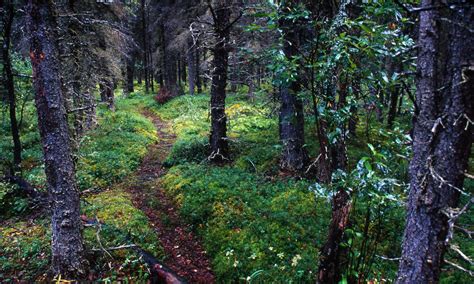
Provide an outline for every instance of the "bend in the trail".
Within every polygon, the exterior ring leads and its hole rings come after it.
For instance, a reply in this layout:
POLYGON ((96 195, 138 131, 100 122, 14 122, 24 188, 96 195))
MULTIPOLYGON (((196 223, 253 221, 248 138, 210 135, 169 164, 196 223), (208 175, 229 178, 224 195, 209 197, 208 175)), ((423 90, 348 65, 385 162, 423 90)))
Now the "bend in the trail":
POLYGON ((205 251, 198 238, 194 236, 190 227, 181 220, 174 202, 165 193, 160 185, 160 177, 166 174, 166 170, 163 166, 162 163, 166 158, 175 140, 175 136, 170 131, 168 124, 150 111, 144 111, 143 114, 148 118, 152 120, 157 130, 158 137, 158 141, 149 147, 148 152, 133 179, 134 182, 127 187, 132 196, 134 205, 142 210, 147 216, 151 224, 157 233, 166 255, 166 257, 163 263, 179 275, 191 283, 215 283, 214 275, 210 267, 210 261, 205 251))

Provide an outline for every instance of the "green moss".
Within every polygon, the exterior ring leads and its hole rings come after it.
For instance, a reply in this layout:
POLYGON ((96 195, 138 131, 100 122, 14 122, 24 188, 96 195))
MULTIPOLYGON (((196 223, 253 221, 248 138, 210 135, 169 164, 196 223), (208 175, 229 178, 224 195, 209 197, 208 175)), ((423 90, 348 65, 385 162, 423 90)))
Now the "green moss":
POLYGON ((260 274, 261 280, 275 281, 300 280, 311 279, 318 256, 318 248, 324 238, 329 206, 324 205, 322 200, 317 200, 312 192, 308 190, 308 183, 304 181, 284 181, 271 183, 237 168, 214 168, 203 165, 187 165, 173 167, 163 179, 163 184, 170 195, 175 196, 183 217, 201 233, 208 251, 213 258, 214 269, 221 282, 244 279, 256 271, 263 270, 268 273, 260 274), (292 265, 293 258, 297 258, 294 265, 292 265))
POLYGON ((46 221, 42 220, 38 220, 33 223, 29 223, 21 221, 8 223, 8 226, 0 227, 0 280, 7 282, 15 282, 17 278, 26 281, 31 281, 40 279, 44 279, 45 275, 49 267, 50 243, 50 231, 46 221))

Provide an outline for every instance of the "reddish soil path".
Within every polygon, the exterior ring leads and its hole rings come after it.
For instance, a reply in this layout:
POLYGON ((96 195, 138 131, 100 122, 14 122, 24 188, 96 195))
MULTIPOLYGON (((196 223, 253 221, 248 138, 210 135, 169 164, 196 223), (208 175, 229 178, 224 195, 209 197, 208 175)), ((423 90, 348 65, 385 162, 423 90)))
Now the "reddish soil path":
POLYGON ((174 202, 165 194, 160 185, 159 178, 166 173, 166 169, 161 165, 168 154, 175 140, 175 136, 171 133, 167 131, 169 128, 168 124, 149 111, 145 111, 143 114, 153 121, 157 129, 159 141, 149 147, 148 152, 138 170, 135 178, 136 182, 128 188, 132 195, 134 205, 144 211, 148 218, 151 224, 155 229, 166 254, 164 264, 186 280, 191 283, 214 283, 215 279, 210 267, 210 261, 198 238, 194 236, 189 225, 187 225, 181 220, 174 202))

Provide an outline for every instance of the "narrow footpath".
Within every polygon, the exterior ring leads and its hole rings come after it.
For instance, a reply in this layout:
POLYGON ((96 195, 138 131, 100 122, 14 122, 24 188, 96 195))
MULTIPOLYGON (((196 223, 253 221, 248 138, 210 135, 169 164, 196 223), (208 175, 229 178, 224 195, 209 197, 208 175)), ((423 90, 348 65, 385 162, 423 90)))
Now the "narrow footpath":
POLYGON ((152 120, 157 130, 158 141, 149 147, 148 152, 139 168, 136 172, 134 179, 135 182, 129 186, 128 190, 132 195, 134 205, 142 210, 147 216, 151 225, 156 231, 166 255, 166 259, 162 262, 177 274, 185 279, 190 283, 215 283, 214 275, 211 269, 211 263, 202 245, 197 237, 193 235, 191 227, 183 222, 180 217, 177 209, 172 199, 167 196, 160 185, 160 177, 166 174, 166 170, 163 166, 162 163, 166 158, 176 138, 171 131, 169 125, 150 111, 145 110, 143 113, 146 117, 152 120))

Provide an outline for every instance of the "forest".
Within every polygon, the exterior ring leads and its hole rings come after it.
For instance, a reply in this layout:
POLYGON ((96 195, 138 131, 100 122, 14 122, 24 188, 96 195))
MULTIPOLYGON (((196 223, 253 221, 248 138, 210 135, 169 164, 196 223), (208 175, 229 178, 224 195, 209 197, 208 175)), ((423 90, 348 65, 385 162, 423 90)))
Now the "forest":
POLYGON ((474 3, 470 0, 5 0, 0 0, 0 283, 318 283, 322 284, 397 283, 474 283, 474 195, 474 22, 474 3))

